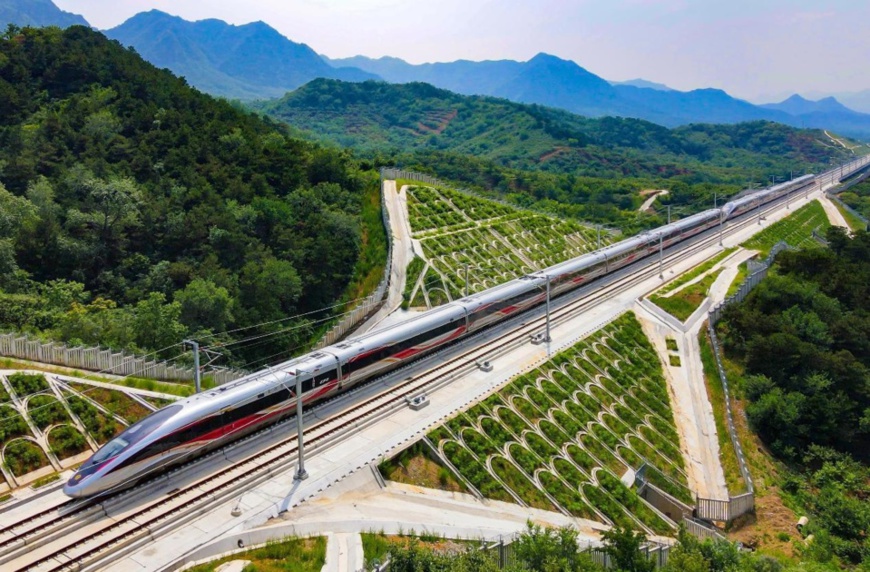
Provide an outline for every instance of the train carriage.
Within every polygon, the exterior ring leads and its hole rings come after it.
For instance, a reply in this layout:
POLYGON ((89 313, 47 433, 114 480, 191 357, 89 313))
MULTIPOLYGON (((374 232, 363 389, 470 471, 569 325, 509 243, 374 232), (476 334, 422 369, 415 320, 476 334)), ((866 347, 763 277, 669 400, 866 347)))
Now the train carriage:
POLYGON ((815 177, 807 176, 737 199, 718 209, 708 210, 653 230, 429 311, 405 322, 327 347, 225 385, 187 398, 161 409, 135 424, 98 450, 65 485, 64 492, 73 497, 88 496, 135 484, 143 476, 212 449, 293 413, 296 405, 296 381, 301 375, 302 397, 306 404, 318 401, 356 384, 383 374, 440 348, 468 334, 522 312, 545 301, 548 276, 553 296, 564 293, 704 231, 728 219, 815 184, 815 177))

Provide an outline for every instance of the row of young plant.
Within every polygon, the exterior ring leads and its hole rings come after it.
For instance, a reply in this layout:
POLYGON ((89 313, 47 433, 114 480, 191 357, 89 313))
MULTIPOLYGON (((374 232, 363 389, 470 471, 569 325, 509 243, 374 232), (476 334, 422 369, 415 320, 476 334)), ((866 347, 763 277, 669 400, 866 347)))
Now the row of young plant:
MULTIPOLYGON (((423 270, 414 269, 417 277, 423 271, 425 276, 419 286, 415 280, 404 298, 410 306, 435 306, 463 296, 467 287, 469 293, 481 291, 520 276, 596 249, 599 243, 597 231, 573 221, 566 221, 516 209, 451 189, 414 186, 407 191, 409 216, 414 235, 419 240, 429 265, 423 270)), ((612 242, 612 237, 606 233, 600 236, 602 245, 612 242)))
POLYGON ((511 207, 469 195, 444 187, 436 188, 429 186, 412 186, 406 194, 412 231, 416 234, 423 233, 429 230, 466 224, 473 221, 481 221, 513 214, 517 211, 511 207))
POLYGON ((57 389, 63 401, 59 400, 44 375, 19 372, 6 377, 12 396, 0 383, 0 447, 6 467, 16 478, 49 464, 48 451, 60 460, 74 456, 89 449, 88 437, 96 444, 105 443, 124 428, 118 417, 129 425, 150 413, 150 409, 137 402, 123 392, 93 387, 82 384, 58 384, 57 389), (40 444, 38 437, 45 435, 48 452, 40 444), (78 429, 80 425, 87 431, 87 437, 78 429))
POLYGON ((799 209, 789 216, 768 227, 743 244, 742 246, 748 249, 760 251, 762 256, 766 256, 776 243, 783 241, 796 248, 800 248, 813 243, 812 233, 815 229, 822 237, 831 224, 821 204, 816 200, 799 209))
POLYGON ((575 516, 666 534, 671 532, 672 525, 618 478, 646 463, 648 480, 686 502, 692 502, 667 393, 658 358, 633 315, 628 313, 596 334, 561 353, 541 367, 519 377, 469 411, 461 413, 428 435, 439 451, 481 494, 497 500, 518 501, 540 509, 561 509, 575 516))

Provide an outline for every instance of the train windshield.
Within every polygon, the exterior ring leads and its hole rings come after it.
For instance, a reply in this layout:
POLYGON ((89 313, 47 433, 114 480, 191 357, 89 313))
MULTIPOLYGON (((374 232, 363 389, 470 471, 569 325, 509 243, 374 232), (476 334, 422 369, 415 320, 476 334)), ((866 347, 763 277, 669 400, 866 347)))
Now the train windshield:
POLYGON ((154 413, 131 426, 117 437, 99 449, 83 467, 99 464, 117 455, 128 447, 138 442, 153 432, 168 419, 182 409, 182 405, 170 405, 154 413))

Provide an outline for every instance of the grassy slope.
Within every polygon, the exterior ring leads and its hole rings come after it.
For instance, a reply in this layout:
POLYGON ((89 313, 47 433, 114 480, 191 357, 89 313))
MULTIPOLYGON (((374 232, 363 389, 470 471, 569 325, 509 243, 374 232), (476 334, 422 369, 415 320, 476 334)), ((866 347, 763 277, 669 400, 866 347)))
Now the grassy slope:
POLYGON ((792 247, 801 248, 818 244, 812 239, 812 234, 815 229, 822 237, 831 225, 823 207, 816 200, 796 211, 786 218, 766 228, 741 245, 745 248, 759 251, 762 257, 767 255, 772 247, 779 241, 785 241, 792 247))
POLYGON ((683 322, 689 318, 700 306, 706 298, 711 287, 723 270, 719 270, 712 272, 697 282, 683 288, 674 294, 666 297, 658 295, 651 296, 650 300, 657 305, 683 322))
MULTIPOLYGON (((447 301, 443 291, 449 292, 454 299, 464 294, 465 264, 469 264, 469 290, 473 293, 527 273, 530 262, 535 269, 551 265, 584 253, 597 246, 596 231, 575 222, 549 217, 443 187, 435 187, 408 181, 397 181, 399 189, 408 184, 407 199, 412 236, 419 240, 430 267, 422 287, 415 289, 416 281, 425 264, 421 258, 414 258, 409 265, 404 301, 413 306, 425 305, 421 290, 426 289, 433 306, 447 301), (446 282, 437 274, 436 269, 446 276, 446 282)), ((614 241, 612 233, 602 232, 602 246, 614 241)))

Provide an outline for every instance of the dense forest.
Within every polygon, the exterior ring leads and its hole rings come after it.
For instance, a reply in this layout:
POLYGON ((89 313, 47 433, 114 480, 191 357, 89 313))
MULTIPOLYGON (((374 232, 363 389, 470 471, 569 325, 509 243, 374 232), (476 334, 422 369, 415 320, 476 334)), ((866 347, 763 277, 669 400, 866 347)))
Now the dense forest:
POLYGON ((840 199, 846 204, 861 214, 866 218, 870 219, 870 179, 865 179, 839 194, 840 199))
POLYGON ((818 535, 832 553, 850 564, 870 560, 870 505, 867 501, 870 490, 870 320, 870 233, 859 231, 851 238, 841 229, 833 226, 826 235, 830 248, 782 252, 777 258, 773 274, 758 286, 743 303, 729 306, 720 325, 727 354, 746 369, 738 388, 748 401, 746 413, 750 423, 775 456, 792 466, 796 472, 781 487, 800 506, 807 507, 814 514, 818 535))
POLYGON ((714 196, 728 196, 750 185, 767 185, 772 177, 782 180, 801 172, 819 172, 835 161, 847 161, 852 155, 845 148, 832 146, 822 131, 798 129, 763 121, 731 125, 691 125, 671 130, 643 120, 610 117, 591 119, 554 109, 488 97, 459 95, 421 83, 394 85, 377 82, 351 83, 323 79, 313 81, 279 100, 253 104, 263 113, 286 122, 313 139, 345 145, 384 164, 396 164, 483 189, 492 189, 521 206, 532 206, 563 215, 612 224, 629 231, 654 226, 666 218, 666 209, 650 216, 633 213, 641 204, 640 189, 671 189, 671 195, 661 204, 679 207, 686 214, 713 204, 714 196))
POLYGON ((101 34, 84 27, 34 29, 9 27, 0 41, 0 327, 41 333, 73 343, 97 343, 140 351, 159 350, 193 335, 221 348, 232 364, 253 366, 277 358, 310 341, 322 312, 294 322, 287 318, 334 305, 343 296, 356 295, 352 281, 360 284, 381 272, 385 250, 376 173, 362 170, 346 153, 292 137, 285 127, 198 92, 165 70, 159 70, 101 34), (264 323, 270 325, 226 335, 211 335, 264 323), (256 342, 234 343, 256 334, 256 342))

